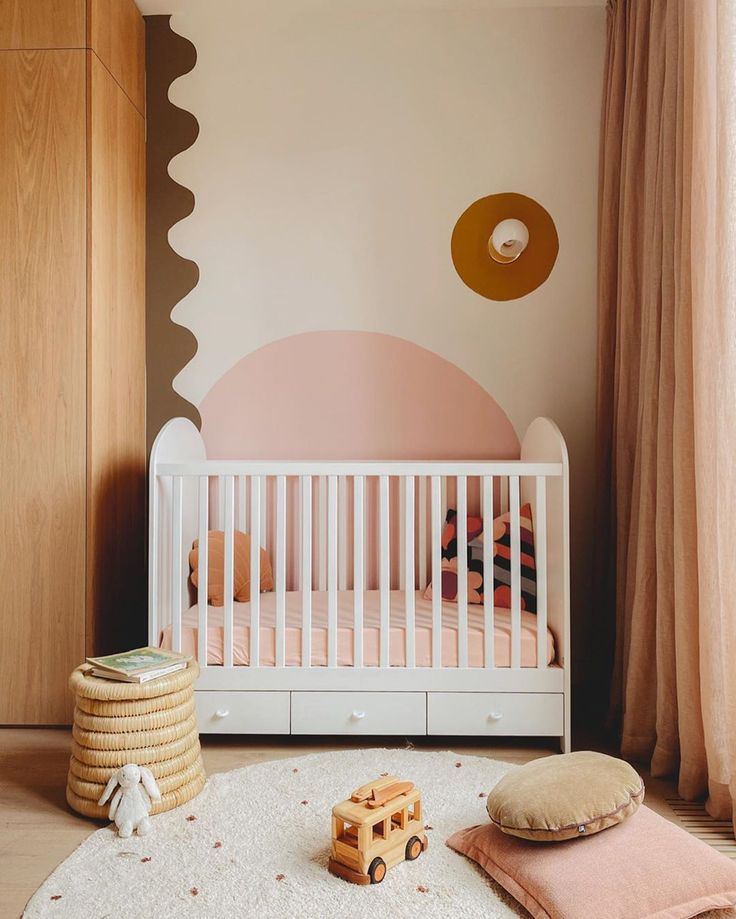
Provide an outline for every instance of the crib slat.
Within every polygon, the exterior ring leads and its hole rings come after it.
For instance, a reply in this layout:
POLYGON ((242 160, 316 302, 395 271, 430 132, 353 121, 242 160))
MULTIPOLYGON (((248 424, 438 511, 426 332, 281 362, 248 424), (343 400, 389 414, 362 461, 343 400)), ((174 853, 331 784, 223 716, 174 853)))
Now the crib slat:
POLYGON ((224 585, 224 667, 233 667, 233 626, 234 606, 233 595, 234 573, 234 476, 226 476, 224 483, 224 569, 223 573, 224 585))
POLYGON ((236 525, 239 530, 243 532, 247 532, 247 489, 246 476, 240 474, 237 478, 237 506, 236 525))
POLYGON ((420 476, 418 484, 418 557, 419 579, 418 589, 424 591, 427 586, 427 476, 420 476))
POLYGON ((208 476, 199 476, 199 487, 198 530, 199 547, 198 564, 198 647, 197 656, 200 668, 206 667, 208 659, 207 641, 208 617, 208 544, 209 486, 208 476))
POLYGON ((484 664, 487 669, 495 667, 495 634, 494 611, 494 580, 493 557, 494 552, 493 529, 493 476, 483 476, 482 485, 483 552, 484 604, 484 664))
POLYGON ((323 592, 326 588, 327 576, 327 489, 327 480, 325 476, 319 476, 318 481, 318 522, 317 545, 318 575, 318 590, 323 592))
POLYGON ((277 476, 276 525, 276 666, 281 667, 285 666, 285 622, 286 600, 286 476, 277 476))
POLYGON ((260 660, 260 558, 261 536, 261 500, 262 476, 252 476, 250 501, 251 509, 251 545, 250 568, 250 667, 258 667, 260 660))
POLYGON ((174 651, 181 652, 182 636, 182 511, 183 507, 182 496, 183 482, 181 476, 174 476, 172 484, 172 566, 171 571, 172 625, 172 642, 174 651))
POLYGON ((312 567, 312 476, 301 476, 301 580, 302 602, 302 641, 301 662, 303 667, 311 667, 311 661, 312 567))
POLYGON ((380 667, 389 667, 390 617, 390 548, 389 525, 389 476, 379 476, 379 582, 380 604, 380 667))
POLYGON ((218 476, 215 483, 217 491, 217 506, 218 510, 217 527, 219 529, 224 529, 225 501, 225 494, 223 476, 218 476))
POLYGON ((458 585, 457 594, 458 618, 458 667, 467 669, 468 663, 468 618, 467 561, 467 480, 465 476, 456 476, 457 498, 456 534, 457 542, 457 581, 458 585))
POLYGON ((403 513, 405 546, 404 555, 405 567, 404 580, 406 615, 405 629, 406 647, 406 668, 412 668, 416 667, 415 648, 415 566, 414 543, 415 509, 415 482, 413 476, 403 477, 405 497, 403 513))
POLYGON ((537 668, 547 668, 547 562, 546 539, 547 534, 546 511, 546 477, 537 475, 535 491, 535 516, 533 522, 535 546, 536 581, 537 595, 537 668))
POLYGON ((406 523, 405 512, 406 479, 403 475, 398 478, 398 494, 399 531, 398 538, 399 556, 398 560, 399 580, 398 587, 402 592, 405 588, 405 556, 406 536, 405 531, 406 523))
POLYGON ((521 594, 520 561, 521 550, 520 541, 520 497, 519 476, 509 476, 510 533, 511 575, 511 668, 517 668, 521 667, 521 594))
POLYGON ((337 591, 337 563, 338 559, 337 534, 338 509, 337 500, 337 476, 331 475, 328 478, 328 520, 327 525, 328 543, 327 574, 328 596, 328 667, 337 667, 338 600, 337 591))
POLYGON ((347 574, 348 536, 347 532, 348 516, 347 487, 347 476, 340 475, 338 480, 338 589, 342 591, 347 590, 347 574))
POLYGON ((269 551, 269 521, 268 517, 269 501, 268 489, 269 477, 264 475, 259 477, 260 485, 260 523, 259 525, 260 539, 259 545, 265 548, 269 551))
POLYGON ((365 479, 361 476, 354 476, 354 506, 353 517, 354 525, 353 548, 353 564, 354 618, 353 628, 354 644, 354 667, 363 667, 363 601, 364 579, 364 491, 365 479))
POLYGON ((442 667, 442 606, 441 537, 442 531, 441 482, 439 476, 432 476, 431 481, 431 569, 432 591, 432 667, 437 668, 442 667))

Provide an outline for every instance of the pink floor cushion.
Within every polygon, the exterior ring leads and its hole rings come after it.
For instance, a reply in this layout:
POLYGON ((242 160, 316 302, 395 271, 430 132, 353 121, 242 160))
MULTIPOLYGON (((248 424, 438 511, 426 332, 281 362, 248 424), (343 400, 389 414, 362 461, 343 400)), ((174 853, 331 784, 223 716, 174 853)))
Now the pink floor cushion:
POLYGON ((553 844, 537 843, 507 835, 490 823, 459 831, 448 839, 447 846, 475 861, 537 919, 686 919, 708 911, 736 906, 736 863, 643 805, 637 813, 621 824, 597 835, 553 844))

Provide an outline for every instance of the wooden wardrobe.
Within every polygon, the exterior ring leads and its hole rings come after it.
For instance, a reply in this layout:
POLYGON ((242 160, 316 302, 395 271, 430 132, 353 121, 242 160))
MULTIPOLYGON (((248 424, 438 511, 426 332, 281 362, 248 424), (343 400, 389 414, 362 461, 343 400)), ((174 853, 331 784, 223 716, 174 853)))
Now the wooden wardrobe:
POLYGON ((87 654, 114 650, 145 638, 145 98, 143 22, 133 0, 0 0, 0 405, 0 724, 69 723, 72 707, 67 685, 69 673, 87 654))

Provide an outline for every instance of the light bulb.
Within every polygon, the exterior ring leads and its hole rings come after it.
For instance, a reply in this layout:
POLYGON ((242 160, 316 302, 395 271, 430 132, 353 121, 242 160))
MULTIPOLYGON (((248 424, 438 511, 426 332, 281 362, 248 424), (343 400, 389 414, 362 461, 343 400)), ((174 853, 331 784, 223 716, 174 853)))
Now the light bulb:
POLYGON ((488 250, 491 257, 497 262, 503 264, 513 262, 521 255, 528 245, 529 237, 528 229, 522 221, 515 219, 506 219, 497 224, 488 242, 488 250))

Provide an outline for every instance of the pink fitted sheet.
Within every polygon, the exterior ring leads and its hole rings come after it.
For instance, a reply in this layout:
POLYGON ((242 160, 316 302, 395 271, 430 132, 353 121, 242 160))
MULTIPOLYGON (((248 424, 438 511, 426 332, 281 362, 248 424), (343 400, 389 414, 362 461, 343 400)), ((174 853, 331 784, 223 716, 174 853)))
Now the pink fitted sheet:
MULTIPOLYGON (((328 648, 328 592, 312 592, 311 666, 327 666, 328 648)), ((376 590, 364 591, 363 636, 364 666, 375 667, 379 665, 380 592, 376 590)), ((286 596, 285 658, 287 666, 301 666, 302 598, 300 591, 287 591, 286 596)), ((415 592, 415 643, 416 667, 432 666, 432 602, 415 592)), ((337 666, 353 666, 353 619, 354 595, 352 591, 339 591, 338 598, 337 666)), ((405 595, 403 591, 391 591, 389 658, 391 667, 406 667, 405 624, 405 595)), ((276 629, 276 593, 260 594, 260 666, 275 666, 276 629)), ((248 666, 250 662, 250 603, 233 603, 233 660, 235 665, 248 666)), ((455 668, 458 664, 458 604, 445 601, 442 606, 442 666, 455 668)), ((496 667, 511 667, 511 618, 509 609, 496 608, 494 614, 494 662, 496 667)), ((468 609, 468 654, 470 667, 484 667, 483 605, 469 604, 468 609)), ((222 665, 224 656, 224 608, 208 606, 208 665, 222 665)), ((537 667, 537 615, 521 611, 521 667, 537 667)), ((182 651, 196 658, 198 645, 198 608, 196 604, 185 612, 182 624, 182 651)), ((555 656, 554 637, 547 629, 547 663, 552 663, 555 656)), ((172 648, 171 627, 162 630, 161 647, 172 648)))

